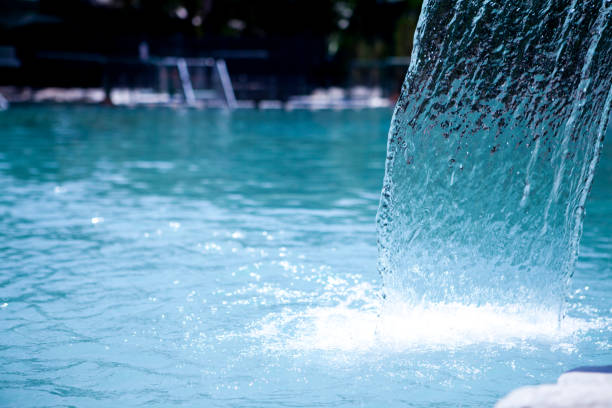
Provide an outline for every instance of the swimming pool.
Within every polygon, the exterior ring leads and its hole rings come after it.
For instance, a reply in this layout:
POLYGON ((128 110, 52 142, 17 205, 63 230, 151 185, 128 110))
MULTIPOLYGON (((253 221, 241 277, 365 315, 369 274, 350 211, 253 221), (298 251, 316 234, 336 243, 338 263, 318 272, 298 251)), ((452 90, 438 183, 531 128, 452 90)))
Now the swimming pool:
POLYGON ((588 205, 580 256, 572 284, 569 315, 559 329, 553 316, 450 305, 433 310, 382 310, 377 262, 375 218, 384 171, 386 139, 392 112, 381 110, 331 112, 135 110, 59 106, 14 108, 0 114, 0 382, 0 405, 12 407, 74 406, 286 406, 297 407, 490 406, 501 396, 517 386, 554 381, 563 371, 579 365, 609 364, 612 347, 612 148, 605 146, 588 205))

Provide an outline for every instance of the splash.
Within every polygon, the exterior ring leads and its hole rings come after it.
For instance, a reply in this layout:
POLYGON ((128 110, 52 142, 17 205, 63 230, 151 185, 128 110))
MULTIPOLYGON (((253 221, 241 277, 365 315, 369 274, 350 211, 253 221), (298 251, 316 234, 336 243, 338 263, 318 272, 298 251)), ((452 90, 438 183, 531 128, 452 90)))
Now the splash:
POLYGON ((522 305, 509 304, 501 306, 491 304, 479 305, 468 305, 460 303, 434 303, 417 305, 396 301, 381 301, 375 288, 362 285, 361 289, 351 289, 345 300, 335 305, 311 307, 299 311, 288 309, 267 316, 253 325, 247 336, 255 338, 258 346, 273 352, 295 351, 301 353, 311 351, 346 352, 353 357, 353 353, 373 353, 377 355, 393 353, 421 353, 460 350, 474 346, 493 345, 508 349, 532 349, 541 345, 567 352, 574 351, 576 343, 592 330, 609 330, 610 319, 586 319, 574 317, 567 317, 561 326, 558 325, 555 311, 540 307, 527 309, 522 305))
POLYGON ((385 177, 377 219, 380 267, 386 297, 413 305, 456 304, 484 307, 481 314, 514 304, 526 311, 544 308, 560 313, 576 259, 586 200, 599 156, 612 101, 612 2, 608 0, 509 1, 425 0, 418 25, 411 62, 389 132, 385 177))

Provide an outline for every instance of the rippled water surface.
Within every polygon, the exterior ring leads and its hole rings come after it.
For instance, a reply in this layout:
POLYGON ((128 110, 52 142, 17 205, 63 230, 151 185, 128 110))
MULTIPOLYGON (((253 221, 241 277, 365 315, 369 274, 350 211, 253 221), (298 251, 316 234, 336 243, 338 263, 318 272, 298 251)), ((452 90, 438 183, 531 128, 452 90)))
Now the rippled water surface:
POLYGON ((381 304, 377 263, 375 219, 384 170, 386 137, 392 112, 386 110, 351 112, 211 112, 48 107, 11 109, 0 116, 0 405, 12 407, 80 406, 125 406, 298 407, 487 406, 516 386, 552 381, 565 370, 578 365, 611 363, 612 349, 612 148, 605 147, 589 200, 579 261, 572 285, 568 316, 559 328, 554 313, 500 306, 432 305, 418 309, 397 302, 381 304))

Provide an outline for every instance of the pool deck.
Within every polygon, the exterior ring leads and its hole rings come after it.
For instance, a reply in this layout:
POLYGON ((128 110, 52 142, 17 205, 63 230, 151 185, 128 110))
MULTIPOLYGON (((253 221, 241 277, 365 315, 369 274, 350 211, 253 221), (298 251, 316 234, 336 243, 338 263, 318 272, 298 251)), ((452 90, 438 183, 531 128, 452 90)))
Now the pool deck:
POLYGON ((379 108, 390 108, 394 106, 395 101, 382 95, 380 89, 374 88, 356 87, 348 89, 339 88, 317 89, 312 94, 291 96, 287 101, 275 100, 237 100, 230 108, 225 100, 215 97, 198 98, 188 103, 181 93, 172 95, 165 92, 160 92, 149 89, 139 89, 117 88, 112 90, 110 98, 106 98, 104 90, 100 88, 46 88, 34 90, 28 88, 20 89, 13 87, 2 87, 0 93, 6 96, 7 104, 33 103, 105 105, 133 107, 140 106, 151 107, 156 106, 174 108, 185 107, 195 109, 222 109, 301 110, 335 110, 379 108))

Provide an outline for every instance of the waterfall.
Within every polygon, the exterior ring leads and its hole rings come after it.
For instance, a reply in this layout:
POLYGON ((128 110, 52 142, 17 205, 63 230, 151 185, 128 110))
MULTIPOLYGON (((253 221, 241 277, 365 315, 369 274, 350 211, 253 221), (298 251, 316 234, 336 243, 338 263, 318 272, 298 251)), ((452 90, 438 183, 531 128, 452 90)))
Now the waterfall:
POLYGON ((413 304, 445 303, 514 305, 561 308, 576 261, 586 201, 601 148, 612 101, 612 1, 608 0, 451 0, 425 0, 417 27, 411 61, 390 127, 384 180, 377 220, 380 272, 383 280, 385 296, 413 304))

